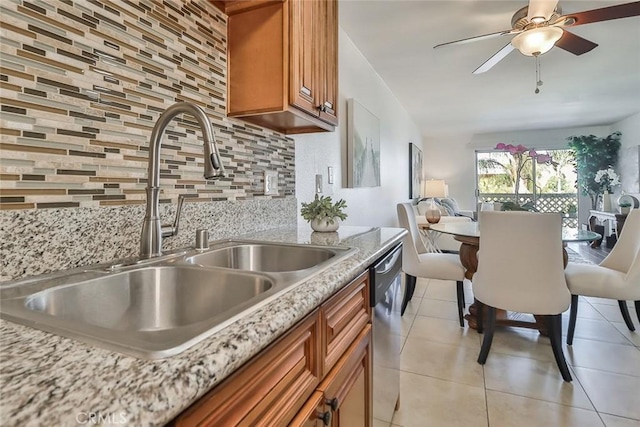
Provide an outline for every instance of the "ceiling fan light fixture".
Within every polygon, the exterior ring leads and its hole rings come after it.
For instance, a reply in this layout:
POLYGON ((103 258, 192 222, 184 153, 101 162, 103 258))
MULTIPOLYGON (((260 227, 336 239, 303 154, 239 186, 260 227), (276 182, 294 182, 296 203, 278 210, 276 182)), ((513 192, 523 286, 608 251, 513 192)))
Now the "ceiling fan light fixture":
POLYGON ((543 54, 550 50, 562 36, 563 30, 556 27, 546 26, 530 29, 518 34, 512 39, 511 44, 523 54, 528 56, 532 56, 535 54, 543 54))

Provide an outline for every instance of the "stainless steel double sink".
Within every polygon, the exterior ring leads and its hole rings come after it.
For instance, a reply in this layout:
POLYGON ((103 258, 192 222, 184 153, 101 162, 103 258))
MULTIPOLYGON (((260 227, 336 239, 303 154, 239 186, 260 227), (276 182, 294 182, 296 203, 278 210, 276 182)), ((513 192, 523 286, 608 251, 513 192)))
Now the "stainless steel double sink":
POLYGON ((186 250, 151 259, 130 261, 62 272, 13 282, 0 288, 0 317, 32 327, 72 338, 145 359, 157 359, 177 354, 226 326, 240 317, 265 305, 295 285, 308 279, 354 253, 354 249, 335 247, 287 244, 233 240, 219 243, 206 250, 186 250))

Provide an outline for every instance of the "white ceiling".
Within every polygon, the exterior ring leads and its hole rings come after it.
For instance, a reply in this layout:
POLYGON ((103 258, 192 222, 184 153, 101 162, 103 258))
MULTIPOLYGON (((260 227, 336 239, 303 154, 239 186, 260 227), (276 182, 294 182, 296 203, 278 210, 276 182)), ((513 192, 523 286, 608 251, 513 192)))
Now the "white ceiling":
MULTIPOLYGON (((535 94, 535 60, 515 50, 488 72, 478 75, 471 74, 481 64, 510 41, 511 35, 433 50, 436 44, 509 29, 513 13, 529 3, 525 0, 487 1, 483 0, 411 1, 379 0, 340 0, 340 25, 386 83, 417 124, 425 137, 456 133, 479 133, 587 126, 608 125, 640 112, 640 16, 578 26, 570 30, 576 34, 600 45, 582 56, 576 56, 556 47, 540 57, 543 85, 539 94, 535 94)), ((595 9, 629 1, 594 1, 560 0, 564 13, 595 9)))

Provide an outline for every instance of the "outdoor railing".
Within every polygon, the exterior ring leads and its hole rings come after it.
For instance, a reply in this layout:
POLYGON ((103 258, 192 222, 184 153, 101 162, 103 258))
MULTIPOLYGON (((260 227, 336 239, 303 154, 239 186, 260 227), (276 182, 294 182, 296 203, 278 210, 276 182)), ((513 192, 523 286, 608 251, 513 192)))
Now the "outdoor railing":
MULTIPOLYGON (((560 212, 564 214, 563 223, 564 226, 578 228, 577 212, 570 213, 570 206, 577 207, 577 193, 547 193, 545 194, 537 194, 534 205, 537 210, 541 212, 560 212)), ((479 202, 498 202, 515 201, 515 193, 482 193, 479 197, 479 202)), ((517 203, 521 205, 525 203, 533 201, 533 194, 529 193, 519 194, 517 203)))

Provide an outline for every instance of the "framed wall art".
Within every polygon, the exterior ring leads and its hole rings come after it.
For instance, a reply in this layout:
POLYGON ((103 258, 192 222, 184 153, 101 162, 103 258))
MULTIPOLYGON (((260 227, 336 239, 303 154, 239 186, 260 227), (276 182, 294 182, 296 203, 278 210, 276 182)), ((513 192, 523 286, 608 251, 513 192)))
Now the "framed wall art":
POLYGON ((409 197, 413 199, 421 197, 422 170, 423 158, 422 152, 414 143, 409 143, 409 197))
POLYGON ((381 185, 380 176, 380 128, 378 118, 355 100, 350 98, 347 103, 347 187, 355 188, 360 187, 376 187, 381 185))

